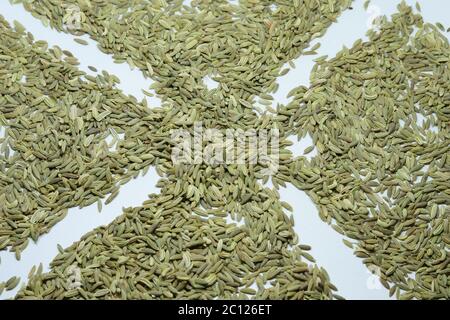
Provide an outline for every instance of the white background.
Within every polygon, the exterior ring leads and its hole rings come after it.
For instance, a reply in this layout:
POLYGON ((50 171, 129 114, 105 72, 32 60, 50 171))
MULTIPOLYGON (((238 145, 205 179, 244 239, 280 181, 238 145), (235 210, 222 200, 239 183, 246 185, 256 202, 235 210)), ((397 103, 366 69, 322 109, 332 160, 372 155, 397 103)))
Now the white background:
MULTIPOLYGON (((317 210, 306 194, 290 186, 280 191, 282 200, 286 201, 292 205, 295 211, 296 230, 299 235, 300 243, 312 245, 311 253, 315 258, 317 263, 328 271, 332 281, 339 289, 338 293, 348 299, 388 299, 388 293, 362 264, 342 242, 342 236, 319 219, 317 210)), ((155 187, 158 177, 153 169, 148 174, 130 182, 121 188, 119 196, 99 214, 95 204, 82 210, 76 208, 69 210, 68 216, 53 228, 50 233, 41 237, 37 243, 31 243, 23 253, 21 261, 16 261, 12 253, 4 251, 0 252, 0 281, 4 281, 13 276, 20 276, 24 284, 29 271, 33 265, 43 264, 47 271, 50 263, 57 253, 57 244, 67 247, 87 232, 98 226, 107 224, 122 213, 122 207, 139 206, 147 199, 147 194, 159 192, 155 187)), ((316 41, 322 44, 317 56, 304 56, 294 61, 297 67, 278 80, 280 88, 275 97, 275 102, 284 103, 290 101, 285 97, 291 89, 300 85, 308 85, 310 72, 315 58, 326 54, 332 57, 344 46, 350 47, 359 38, 366 39, 365 35, 370 21, 377 14, 390 15, 395 12, 399 1, 387 0, 372 1, 368 11, 363 10, 363 0, 356 0, 353 5, 354 9, 345 11, 336 23, 331 26, 324 37, 316 41)), ((127 64, 115 65, 110 56, 103 54, 87 36, 81 37, 89 42, 89 46, 82 46, 73 41, 73 36, 60 33, 45 27, 28 13, 19 5, 13 5, 4 0, 0 2, 0 13, 10 22, 17 19, 39 40, 45 40, 51 45, 57 45, 72 52, 80 61, 80 69, 88 73, 93 74, 86 66, 91 65, 100 70, 105 70, 118 76, 122 81, 119 86, 125 93, 133 95, 139 99, 145 98, 140 89, 148 89, 152 82, 145 79, 137 69, 131 70, 127 64)), ((420 2, 424 19, 428 22, 441 22, 446 28, 450 26, 450 0, 427 0, 420 2)), ((304 149, 312 143, 310 139, 304 139, 298 143, 294 137, 292 149, 294 155, 301 155, 304 149)), ((14 291, 4 292, 0 299, 12 298, 17 291, 17 287, 14 291)), ((146 98, 150 106, 160 106, 160 101, 156 98, 146 98)), ((409 5, 414 5, 416 1, 407 1, 409 5)))

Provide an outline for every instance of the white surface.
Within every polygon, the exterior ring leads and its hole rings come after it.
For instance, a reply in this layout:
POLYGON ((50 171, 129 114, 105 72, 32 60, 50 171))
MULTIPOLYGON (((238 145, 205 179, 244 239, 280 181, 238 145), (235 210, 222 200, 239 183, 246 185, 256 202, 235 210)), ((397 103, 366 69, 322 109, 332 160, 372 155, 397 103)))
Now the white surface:
MULTIPOLYGON (((318 264, 326 269, 330 275, 332 281, 339 289, 339 294, 349 299, 387 299, 388 295, 386 290, 378 284, 376 280, 363 265, 342 242, 342 236, 320 220, 316 208, 307 196, 293 187, 280 190, 282 200, 291 204, 295 211, 296 228, 301 243, 312 245, 312 253, 318 264)), ((103 213, 98 213, 95 204, 82 210, 71 209, 67 217, 52 229, 50 233, 41 237, 37 244, 31 244, 22 254, 22 259, 19 263, 10 252, 0 251, 0 282, 12 276, 20 276, 24 282, 32 266, 42 263, 47 271, 48 264, 57 253, 56 244, 60 244, 65 247, 78 240, 82 235, 98 226, 107 224, 122 213, 122 207, 139 206, 147 198, 147 194, 157 192, 155 185, 158 178, 153 169, 148 174, 130 182, 122 188, 119 197, 103 209, 103 213)), ((91 44, 83 47, 73 41, 73 36, 60 33, 45 27, 28 13, 19 5, 12 5, 6 1, 0 1, 0 13, 9 21, 18 20, 38 39, 71 51, 81 62, 80 69, 92 74, 87 65, 95 66, 99 71, 103 69, 118 76, 122 81, 119 86, 125 93, 134 95, 139 99, 144 98, 141 89, 148 89, 152 82, 145 79, 137 69, 131 71, 127 64, 114 64, 112 58, 102 53, 96 47, 95 43, 86 36, 82 37, 91 44)), ((354 41, 365 36, 367 29, 367 21, 377 12, 387 15, 393 14, 399 1, 385 0, 371 1, 373 6, 371 12, 365 12, 362 7, 363 0, 356 0, 352 10, 348 10, 339 18, 338 23, 331 26, 324 37, 316 40, 322 44, 317 56, 304 56, 294 61, 297 67, 278 80, 280 88, 275 97, 276 102, 287 103, 286 95, 293 88, 302 84, 308 85, 310 72, 313 66, 313 58, 327 54, 330 58, 344 46, 351 47, 354 41)), ((421 2, 423 16, 427 22, 442 22, 447 28, 450 24, 450 0, 428 0, 421 2)), ((301 155, 304 149, 312 143, 310 137, 294 144, 291 149, 295 155, 301 155)), ((18 289, 3 294, 0 298, 5 299, 14 296, 18 289)), ((157 106, 161 103, 155 98, 147 99, 150 106, 157 106)), ((414 5, 415 1, 407 1, 410 5, 414 5)))

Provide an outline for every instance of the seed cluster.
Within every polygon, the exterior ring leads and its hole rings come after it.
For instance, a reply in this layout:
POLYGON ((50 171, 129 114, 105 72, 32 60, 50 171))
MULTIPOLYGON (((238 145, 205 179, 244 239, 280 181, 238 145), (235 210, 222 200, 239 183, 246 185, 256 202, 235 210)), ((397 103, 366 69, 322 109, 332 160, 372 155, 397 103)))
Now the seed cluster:
POLYGON ((174 298, 181 299, 246 298, 299 299, 329 299, 336 288, 331 284, 325 271, 304 261, 313 259, 307 252, 309 246, 297 245, 291 221, 287 219, 282 207, 275 194, 267 189, 258 190, 241 208, 238 213, 245 221, 244 225, 237 223, 227 223, 222 210, 204 209, 185 199, 180 188, 177 195, 176 190, 163 188, 161 195, 153 195, 142 207, 126 209, 123 215, 107 226, 99 228, 85 235, 81 240, 59 254, 51 264, 51 271, 43 274, 37 272, 31 276, 28 286, 17 294, 18 299, 35 298, 54 299, 67 298, 94 299, 161 299, 174 298), (74 283, 68 280, 71 274, 67 272, 72 265, 80 269, 81 285, 74 287, 74 283))
POLYGON ((381 21, 380 32, 370 32, 368 42, 359 40, 349 49, 342 50, 332 59, 320 58, 311 77, 311 86, 293 89, 294 102, 284 108, 284 114, 290 115, 284 123, 301 137, 308 134, 312 137, 319 154, 311 163, 307 171, 296 169, 296 161, 292 161, 290 180, 300 189, 307 190, 318 207, 321 218, 333 226, 335 230, 356 241, 347 243, 368 267, 377 269, 383 285, 399 298, 436 299, 450 297, 450 123, 450 46, 442 28, 426 23, 406 5, 401 5, 391 21, 381 21))
MULTIPOLYGON (((8 131, 2 141, 0 183, 0 249, 11 247, 19 257, 30 237, 35 239, 64 217, 70 207, 90 205, 108 196, 110 202, 119 192, 119 187, 151 166, 157 166, 160 194, 154 194, 140 207, 125 209, 123 214, 109 225, 95 229, 67 249, 62 248, 46 274, 36 267, 30 272, 28 285, 19 291, 17 299, 211 299, 215 298, 326 299, 340 298, 324 269, 316 266, 307 246, 300 243, 294 231, 291 205, 281 201, 277 189, 289 183, 308 193, 317 206, 322 219, 351 240, 344 241, 369 268, 378 267, 381 283, 400 299, 437 299, 450 297, 449 236, 450 195, 449 122, 449 45, 442 25, 430 25, 403 3, 393 18, 379 20, 379 31, 369 31, 369 41, 360 40, 332 58, 317 58, 311 77, 311 86, 293 89, 291 104, 260 110, 255 103, 271 106, 277 86, 276 79, 290 70, 283 66, 303 54, 314 54, 318 46, 308 49, 310 42, 320 36, 352 2, 343 0, 241 1, 235 6, 224 0, 194 0, 186 7, 181 0, 87 1, 20 1, 31 13, 60 31, 90 35, 105 53, 112 54, 116 62, 138 68, 155 83, 151 86, 162 100, 162 107, 153 109, 116 89, 117 78, 104 72, 93 78, 76 69, 77 61, 70 53, 34 40, 18 23, 13 30, 1 19, 0 57, 6 71, 1 73, 0 122, 8 131), (271 177, 274 189, 263 186, 270 177, 261 173, 265 164, 175 164, 170 160, 174 143, 170 131, 179 128, 191 133, 199 120, 207 129, 280 129, 279 171, 271 177), (319 154, 311 160, 291 155, 289 135, 311 135, 319 154), (209 76, 218 83, 217 89, 208 90, 204 78, 209 76), (112 134, 115 150, 104 140, 112 134)), ((14 277, 6 285, 10 290, 20 282, 14 277)))
MULTIPOLYGON (((82 145, 69 158, 73 160, 80 150, 86 149, 85 161, 92 163, 92 168, 79 168, 68 177, 78 182, 71 191, 87 206, 107 193, 117 194, 118 186, 105 185, 104 193, 96 192, 98 177, 107 179, 110 156, 122 165, 114 176, 121 184, 154 161, 158 171, 164 178, 158 184, 161 189, 161 202, 168 202, 166 211, 158 201, 158 211, 150 213, 146 207, 133 209, 133 221, 120 224, 119 235, 134 241, 121 243, 120 263, 130 258, 130 268, 114 274, 120 283, 112 288, 110 280, 100 285, 112 271, 111 265, 105 263, 105 268, 94 273, 85 272, 91 258, 111 255, 108 248, 97 245, 96 239, 103 230, 96 231, 84 240, 82 258, 66 260, 69 251, 79 247, 68 248, 62 255, 67 263, 54 262, 52 271, 45 275, 30 275, 29 287, 18 294, 22 298, 107 297, 111 298, 212 297, 247 296, 298 298, 332 298, 335 287, 330 283, 325 271, 302 261, 302 257, 314 261, 307 252, 308 246, 300 245, 284 210, 291 207, 280 201, 277 193, 263 187, 256 177, 260 166, 235 165, 211 167, 203 165, 174 166, 170 161, 171 148, 170 129, 181 128, 192 130, 193 121, 202 121, 206 128, 270 128, 276 125, 268 114, 259 117, 252 104, 254 97, 261 93, 263 99, 272 100, 271 96, 261 91, 276 90, 275 80, 285 62, 301 53, 311 40, 319 36, 347 5, 347 1, 334 5, 312 2, 306 3, 282 4, 276 13, 267 10, 267 3, 255 7, 260 14, 251 15, 249 9, 216 2, 192 4, 200 13, 175 4, 149 7, 147 2, 113 4, 105 1, 93 7, 80 5, 80 17, 101 14, 92 20, 82 19, 81 27, 99 41, 103 51, 126 55, 124 61, 136 66, 158 83, 154 87, 165 103, 161 109, 147 109, 131 99, 111 97, 111 104, 117 103, 117 117, 123 121, 120 126, 114 120, 114 114, 98 110, 99 106, 110 105, 103 101, 104 88, 84 105, 68 108, 67 117, 79 123, 80 115, 87 127, 84 132, 77 127, 66 129, 82 145), (125 134, 124 141, 119 143, 117 152, 104 152, 108 160, 102 163, 93 162, 95 146, 112 131, 125 134), (134 274, 143 261, 155 270, 142 269, 142 277, 151 281, 153 290, 134 283, 134 274), (81 288, 71 289, 70 274, 74 266, 81 269, 81 288), (202 77, 212 74, 221 75, 214 79, 221 83, 219 89, 208 91, 202 77), (227 215, 245 220, 245 227, 237 227, 224 222, 227 215), (152 240, 156 246, 143 248, 141 243, 134 248, 136 237, 149 237, 148 246, 152 240), (174 277, 184 265, 191 282, 174 277), (231 270, 218 279, 214 273, 222 264, 231 270), (180 218, 175 214, 179 209, 185 215, 198 213, 202 218, 180 218), (94 192, 83 188, 88 178, 83 175, 90 169, 92 174, 87 186, 94 185, 94 192), (92 127, 87 120, 98 122, 90 139, 86 135, 92 127), (116 5, 123 18, 118 24, 114 22, 116 5), (184 236, 175 230, 169 232, 168 226, 190 231, 184 236), (213 220, 208 218, 211 212, 220 217, 215 228, 213 220), (161 232, 154 223, 163 215, 161 232), (289 8, 299 11, 298 17, 286 13, 289 8), (127 101, 133 111, 119 110, 127 101), (149 35, 146 30, 149 22, 156 26, 149 35), (147 229, 156 231, 153 239, 146 233, 147 229), (206 226, 211 234, 200 236, 206 226), (179 18, 172 17, 174 10, 179 12, 179 18), (301 38, 289 39, 297 34, 304 34, 301 38), (312 10, 306 17, 304 8, 312 10), (258 289, 249 288, 255 282, 258 289), (91 109, 97 110, 98 120, 91 109), (137 219, 145 211, 144 219, 137 219), (94 248, 90 254, 85 248, 94 248), (136 48, 138 42, 145 45, 136 48), (127 156, 129 161, 120 161, 127 156)), ((61 9, 48 2, 32 3, 34 12, 61 9)), ((281 159, 290 158, 285 138, 281 143, 281 159)), ((80 77, 88 78, 88 87, 101 80, 90 78, 80 73, 80 77)), ((55 20, 64 24, 64 14, 56 12, 55 20)), ((115 222, 108 229, 112 238, 119 222, 115 222)), ((69 208, 79 203, 63 201, 69 208)), ((53 174, 59 176, 60 172, 51 167, 53 174)), ((116 180, 110 178, 108 182, 112 185, 116 180)), ((77 97, 72 101, 84 101, 77 97)))
POLYGON ((125 183, 142 169, 148 168, 155 158, 152 153, 157 152, 157 148, 146 148, 144 153, 135 142, 141 126, 145 126, 147 134, 153 138, 152 143, 157 144, 158 140, 154 135, 158 129, 159 120, 165 113, 161 110, 151 110, 134 98, 126 96, 115 87, 119 79, 106 73, 93 77, 86 74, 77 69, 78 62, 71 54, 56 47, 49 49, 44 41, 34 41, 31 33, 26 33, 21 25, 16 22, 15 30, 11 29, 4 19, 0 17, 1 54, 0 66, 2 71, 0 77, 0 122, 6 133, 1 139, 0 190, 0 249, 10 248, 15 251, 18 258, 27 245, 30 238, 36 241, 39 235, 46 232, 66 215, 68 207, 87 206, 110 194, 110 200, 118 193, 120 183, 125 183), (124 133, 126 138, 119 142, 119 135, 124 133), (117 142, 117 152, 111 149, 117 142))
MULTIPOLYGON (((43 84, 52 83, 55 88, 51 94, 40 87, 31 103, 51 104, 50 108, 55 107, 56 97, 67 96, 67 101, 57 102, 65 105, 66 117, 74 118, 72 128, 55 128, 53 136, 65 130, 72 135, 71 139, 55 137, 48 143, 68 155, 62 158, 61 152, 52 152, 49 176, 51 181, 61 172, 53 169, 58 165, 68 171, 64 177, 70 181, 58 181, 66 189, 70 183, 68 194, 57 185, 39 193, 50 196, 56 204, 47 205, 52 199, 41 199, 42 206, 50 208, 35 211, 36 205, 28 204, 26 210, 36 212, 38 220, 45 219, 48 209, 56 211, 50 219, 56 223, 59 216, 63 217, 67 209, 76 205, 90 205, 100 197, 109 193, 116 195, 118 190, 111 175, 119 174, 124 183, 134 174, 151 164, 154 156, 158 158, 155 162, 165 164, 159 171, 164 173, 170 165, 171 144, 170 130, 180 128, 192 130, 193 121, 202 121, 207 128, 247 128, 258 129, 275 127, 271 116, 259 117, 251 105, 255 96, 268 88, 275 90, 275 80, 283 63, 299 55, 311 40, 321 35, 347 5, 347 1, 339 1, 334 6, 325 1, 315 2, 280 4, 274 12, 268 8, 270 1, 262 2, 256 6, 249 4, 238 6, 229 5, 227 1, 211 1, 193 2, 191 7, 181 5, 182 1, 163 2, 133 1, 98 1, 95 5, 87 1, 63 1, 61 6, 50 1, 24 2, 25 8, 44 20, 50 17, 50 23, 58 29, 79 33, 88 33, 96 40, 103 51, 114 54, 116 61, 138 66, 144 74, 156 80, 155 88, 164 101, 163 110, 148 111, 116 90, 111 93, 106 92, 118 79, 107 74, 106 86, 97 84, 99 80, 85 75, 75 68, 70 69, 74 76, 69 84, 57 85, 56 81, 63 81, 66 65, 55 69, 62 74, 53 78, 45 71, 36 75, 43 84), (70 153, 70 147, 78 138, 79 149, 98 144, 96 139, 104 139, 110 128, 119 134, 128 131, 124 145, 128 158, 123 159, 123 149, 101 161, 96 158, 98 151, 70 153), (209 91, 203 82, 204 76, 217 74, 216 80, 221 84, 218 89, 209 91), (89 84, 79 85, 76 77, 87 78, 89 84), (86 129, 77 134, 78 127, 84 125, 86 129), (71 22, 77 24, 77 30, 71 29, 71 22), (116 162, 111 169, 110 157, 116 162), (131 112, 123 104, 130 103, 131 112), (46 95, 52 95, 54 99, 47 99, 46 95), (74 204, 72 193, 76 189, 74 204), (74 95, 75 90, 80 96, 74 95)), ((46 230, 25 230, 26 226, 19 228, 15 225, 23 221, 13 221, 13 227, 21 235, 16 239, 4 239, 0 247, 14 246, 18 253, 23 250, 30 235, 34 238, 46 230)), ((52 49, 57 59, 68 52, 52 49)), ((41 154, 36 161, 48 160, 48 154, 41 154)), ((76 60, 70 55, 64 59, 75 65, 76 60)), ((15 73, 24 72, 20 63, 15 73)), ((23 151, 29 151, 29 142, 23 146, 23 151)), ((37 42, 36 46, 47 47, 45 43, 37 42)), ((4 111, 13 117, 17 116, 9 110, 4 111)), ((13 88, 21 87, 17 82, 12 84, 13 88)), ((25 186, 16 186, 17 193, 25 186)), ((51 63, 40 68, 53 67, 51 63)), ((36 141, 46 142, 36 136, 36 141)), ((31 58, 31 74, 34 65, 31 58)), ((23 130, 33 130, 24 126, 23 130)), ((44 133, 46 139, 52 139, 44 133)), ((44 171, 50 166, 44 165, 44 171)))

